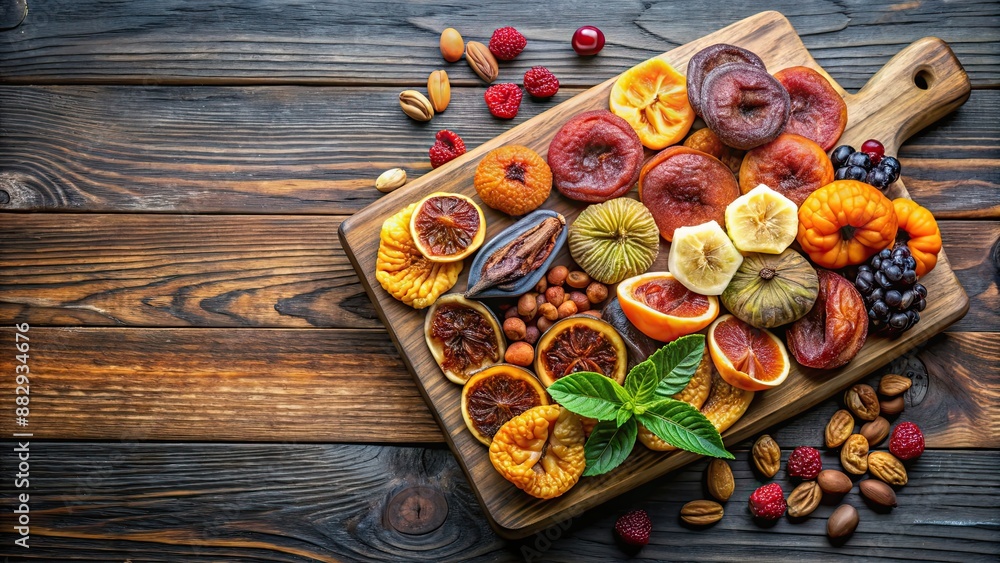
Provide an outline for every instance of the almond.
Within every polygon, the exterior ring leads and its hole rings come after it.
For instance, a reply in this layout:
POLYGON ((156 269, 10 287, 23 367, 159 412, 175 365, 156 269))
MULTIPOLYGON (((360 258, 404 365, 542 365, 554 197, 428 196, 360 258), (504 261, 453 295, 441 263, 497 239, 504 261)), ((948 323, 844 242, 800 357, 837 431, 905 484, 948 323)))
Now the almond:
POLYGON ((399 94, 399 103, 404 113, 414 120, 423 122, 431 120, 434 114, 434 110, 430 101, 422 94, 415 90, 405 90, 399 94))
POLYGON ((882 481, 875 479, 867 479, 859 482, 859 488, 863 497, 875 504, 884 508, 897 507, 897 500, 895 492, 891 487, 882 481))
POLYGON ((895 374, 887 374, 879 381, 878 392, 888 397, 892 397, 900 395, 906 391, 911 387, 912 383, 911 379, 901 375, 895 374))
POLYGON ((846 537, 852 534, 858 526, 859 518, 857 511, 853 506, 845 504, 836 508, 829 518, 827 524, 827 532, 829 537, 834 539, 846 537))
POLYGON ((765 434, 757 439, 752 448, 752 457, 754 464, 760 473, 769 478, 773 477, 780 468, 781 451, 777 443, 770 436, 765 434))
POLYGON ((869 446, 866 438, 860 434, 852 434, 844 444, 841 450, 841 464, 848 472, 858 475, 864 474, 868 469, 868 460, 869 446))
POLYGON ((853 432, 855 423, 854 419, 849 411, 842 409, 834 413, 827 425, 825 431, 825 443, 828 448, 835 448, 841 446, 853 432))
POLYGON ((867 439, 870 447, 875 447, 881 443, 889 434, 890 428, 890 423, 883 417, 879 416, 874 420, 866 423, 862 425, 859 432, 867 439))
POLYGON ((710 494, 715 498, 722 502, 727 501, 733 493, 735 486, 732 470, 727 462, 721 459, 713 459, 708 466, 707 471, 707 487, 710 494))
POLYGON ((901 461, 888 452, 876 451, 869 454, 867 459, 868 471, 875 477, 890 485, 901 486, 907 484, 908 480, 907 472, 901 461))
POLYGON ((880 401, 879 406, 880 413, 889 416, 895 416, 903 412, 905 405, 904 399, 902 395, 893 398, 880 401))
POLYGON ((840 471, 832 469, 826 469, 821 471, 817 477, 817 483, 824 493, 835 495, 843 495, 849 493, 853 486, 853 483, 847 475, 840 471))
POLYGON ((846 406, 854 415, 863 420, 868 421, 875 419, 879 414, 879 407, 878 398, 874 389, 870 386, 866 384, 855 384, 845 393, 844 400, 846 406))
POLYGON ((474 41, 470 41, 466 46, 466 59, 469 65, 478 76, 487 83, 491 83, 497 78, 499 71, 498 63, 494 56, 484 44, 474 41))
POLYGON ((429 75, 427 86, 428 96, 435 112, 438 113, 444 112, 450 101, 450 83, 446 71, 442 70, 436 70, 429 75))
POLYGON ((683 521, 691 525, 702 526, 712 524, 721 520, 724 514, 724 509, 719 503, 709 500, 698 500, 689 502, 682 507, 680 514, 683 521))
POLYGON ((794 518, 803 517, 809 515, 819 506, 823 492, 816 481, 806 481, 797 486, 789 495, 787 499, 787 512, 789 516, 794 518))
POLYGON ((465 47, 463 39, 460 33, 453 28, 447 28, 442 32, 439 43, 440 50, 444 59, 448 62, 456 62, 461 58, 465 47))

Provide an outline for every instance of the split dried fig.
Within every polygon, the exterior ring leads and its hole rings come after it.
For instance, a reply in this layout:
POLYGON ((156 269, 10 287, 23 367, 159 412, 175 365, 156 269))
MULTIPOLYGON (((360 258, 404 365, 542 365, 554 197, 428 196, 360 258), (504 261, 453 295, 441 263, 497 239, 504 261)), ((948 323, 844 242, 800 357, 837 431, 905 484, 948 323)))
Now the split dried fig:
POLYGON ((606 110, 583 112, 566 122, 556 134, 549 146, 547 159, 553 174, 554 183, 559 192, 571 199, 592 203, 601 202, 624 195, 637 182, 644 155, 643 146, 635 131, 627 121, 606 110))
POLYGON ((815 141, 825 151, 831 150, 836 144, 846 127, 848 121, 847 106, 844 100, 823 75, 809 67, 797 66, 784 69, 773 75, 784 87, 789 94, 791 106, 789 118, 784 132, 801 135, 815 141))
POLYGON ((819 294, 811 311, 804 317, 793 323, 786 333, 788 349, 799 363, 808 367, 820 369, 833 369, 847 364, 864 345, 868 331, 868 318, 862 297, 851 282, 839 275, 827 270, 819 269, 819 294))
POLYGON ((730 63, 744 63, 766 70, 765 64, 755 53, 733 45, 720 43, 704 48, 693 56, 689 61, 687 69, 687 81, 689 102, 698 115, 703 115, 701 107, 702 87, 706 76, 717 67, 730 63))
POLYGON ((781 133, 789 116, 790 108, 789 94, 782 85, 763 69, 743 63, 730 63, 716 67, 705 77, 701 100, 704 121, 726 145, 739 149, 748 150, 771 141, 781 133))
POLYGON ((820 145, 805 137, 785 132, 772 141, 748 152, 742 163, 739 174, 739 182, 742 193, 746 193, 760 184, 764 184, 785 196, 799 207, 811 193, 833 181, 835 172, 830 159, 820 145))

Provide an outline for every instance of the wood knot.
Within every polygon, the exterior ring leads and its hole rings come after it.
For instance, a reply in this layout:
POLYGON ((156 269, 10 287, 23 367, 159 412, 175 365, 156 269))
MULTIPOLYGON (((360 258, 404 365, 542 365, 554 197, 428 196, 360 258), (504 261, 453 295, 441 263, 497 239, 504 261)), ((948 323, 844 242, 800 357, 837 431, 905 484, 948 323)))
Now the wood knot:
POLYGON ((447 517, 448 509, 447 501, 442 493, 437 489, 425 486, 412 486, 404 489, 395 494, 389 501, 385 510, 386 519, 391 527, 399 532, 410 535, 419 535, 426 534, 435 530, 441 526, 447 517))
POLYGON ((10 202, 10 196, 8 192, 4 190, 0 189, 0 205, 4 205, 10 202))

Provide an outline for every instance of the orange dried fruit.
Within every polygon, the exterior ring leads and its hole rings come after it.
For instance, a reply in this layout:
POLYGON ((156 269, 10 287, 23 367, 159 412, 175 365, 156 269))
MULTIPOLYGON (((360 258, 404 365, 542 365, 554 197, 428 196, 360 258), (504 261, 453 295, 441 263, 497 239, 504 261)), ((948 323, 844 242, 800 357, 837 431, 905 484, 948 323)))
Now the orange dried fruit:
POLYGON ((410 233, 410 223, 416 204, 411 204, 384 221, 380 233, 380 241, 376 262, 376 279, 391 296, 407 305, 417 309, 422 309, 434 303, 439 296, 453 287, 463 267, 462 261, 447 263, 436 263, 429 260, 419 251, 410 233))
POLYGON ((589 315, 573 315, 558 321, 543 334, 537 343, 534 367, 542 383, 547 387, 562 377, 576 372, 587 371, 601 374, 623 385, 628 369, 628 352, 624 341, 611 324, 589 315))
POLYGON ((789 133, 783 133, 774 140, 751 150, 746 154, 739 171, 739 186, 744 195, 762 183, 786 197, 800 207, 811 193, 833 181, 835 172, 830 159, 822 147, 806 137, 789 133))
POLYGON ((465 383, 473 373, 503 361, 505 354, 505 340, 499 323, 494 315, 483 303, 467 299, 461 294, 454 293, 441 296, 428 310, 424 325, 425 340, 432 355, 446 377, 451 381, 460 385, 465 383))
POLYGON ((613 87, 610 96, 610 110, 628 122, 635 130, 644 146, 657 151, 678 142, 688 133, 695 119, 695 113, 688 99, 686 79, 662 58, 652 58, 631 68, 620 76, 613 87))
POLYGON ((746 152, 723 144, 721 140, 711 129, 704 127, 694 132, 683 142, 683 146, 703 152, 712 156, 718 159, 722 162, 732 171, 734 175, 738 175, 743 160, 746 152))
POLYGON ((799 207, 799 226, 797 239, 802 248, 817 265, 831 270, 862 263, 878 252, 894 243, 899 223, 892 202, 877 189, 868 184, 854 180, 837 180, 813 192, 799 207))
POLYGON ((779 338, 768 330, 756 328, 730 314, 718 318, 709 329, 707 337, 708 348, 714 363, 720 374, 730 385, 749 391, 760 391, 770 389, 780 384, 787 378, 790 368, 790 360, 784 345, 779 338))
POLYGON ((489 446, 496 432, 511 419, 534 407, 549 404, 549 399, 544 389, 532 373, 520 367, 508 364, 499 364, 480 371, 471 377, 463 387, 461 407, 464 420, 471 433, 481 442, 489 446))
POLYGON ((538 153, 527 147, 520 145, 507 145, 490 151, 478 164, 474 179, 474 185, 480 198, 488 206, 513 216, 523 215, 534 210, 544 203, 551 191, 552 183, 552 173, 550 167, 538 153))
POLYGON ((583 428, 579 417, 559 405, 546 405, 532 408, 504 424, 495 435, 489 449, 489 457, 495 469, 505 478, 519 488, 537 498, 548 499, 560 496, 574 486, 582 475, 586 465, 583 428))
POLYGON ((719 302, 717 297, 698 294, 686 289, 670 272, 651 272, 624 280, 618 285, 617 292, 621 309, 630 322, 645 335, 656 340, 667 342, 672 341, 682 336, 696 332, 708 326, 719 314, 719 302))
POLYGON ((418 250, 431 262, 453 262, 461 260, 475 251, 481 246, 485 237, 486 222, 481 208, 467 196, 451 193, 434 193, 419 201, 411 217, 410 233, 418 250))

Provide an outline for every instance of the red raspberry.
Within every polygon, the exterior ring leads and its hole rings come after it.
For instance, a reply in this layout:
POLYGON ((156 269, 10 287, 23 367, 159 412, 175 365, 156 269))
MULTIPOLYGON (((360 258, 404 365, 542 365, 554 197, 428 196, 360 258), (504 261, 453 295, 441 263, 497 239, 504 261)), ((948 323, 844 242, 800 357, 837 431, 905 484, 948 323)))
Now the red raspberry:
POLYGON ((512 60, 523 51, 527 43, 526 38, 513 27, 507 26, 495 30, 489 42, 488 48, 497 59, 502 60, 512 60))
POLYGON ((902 460, 910 460, 918 457, 923 453, 925 446, 923 434, 917 425, 911 422, 904 422, 898 424, 893 430, 890 439, 889 446, 889 450, 893 455, 902 460))
POLYGON ((749 501, 749 508, 752 514, 756 517, 769 520, 775 520, 781 517, 785 513, 787 506, 781 486, 777 483, 771 483, 760 487, 751 494, 749 501))
POLYGON ((436 168, 458 157, 466 152, 466 148, 462 139, 455 133, 449 130, 441 130, 435 136, 436 141, 429 151, 430 160, 433 168, 436 168))
POLYGON ((554 96, 557 92, 559 88, 559 81, 551 71, 544 67, 537 66, 529 69, 524 75, 523 83, 528 93, 532 96, 540 98, 546 98, 554 96))
POLYGON ((637 509, 639 510, 633 510, 620 517, 615 524, 615 531, 622 541, 631 546, 643 546, 648 544, 652 527, 650 518, 645 510, 637 509))
POLYGON ((817 477, 822 468, 822 462, 820 457, 820 453, 816 448, 801 446, 794 449, 789 457, 787 466, 788 470, 788 476, 793 477, 798 477, 805 480, 811 480, 817 477))
POLYGON ((511 83, 502 83, 489 86, 483 95, 491 114, 496 117, 506 119, 512 119, 517 115, 522 98, 522 91, 518 85, 511 83))

